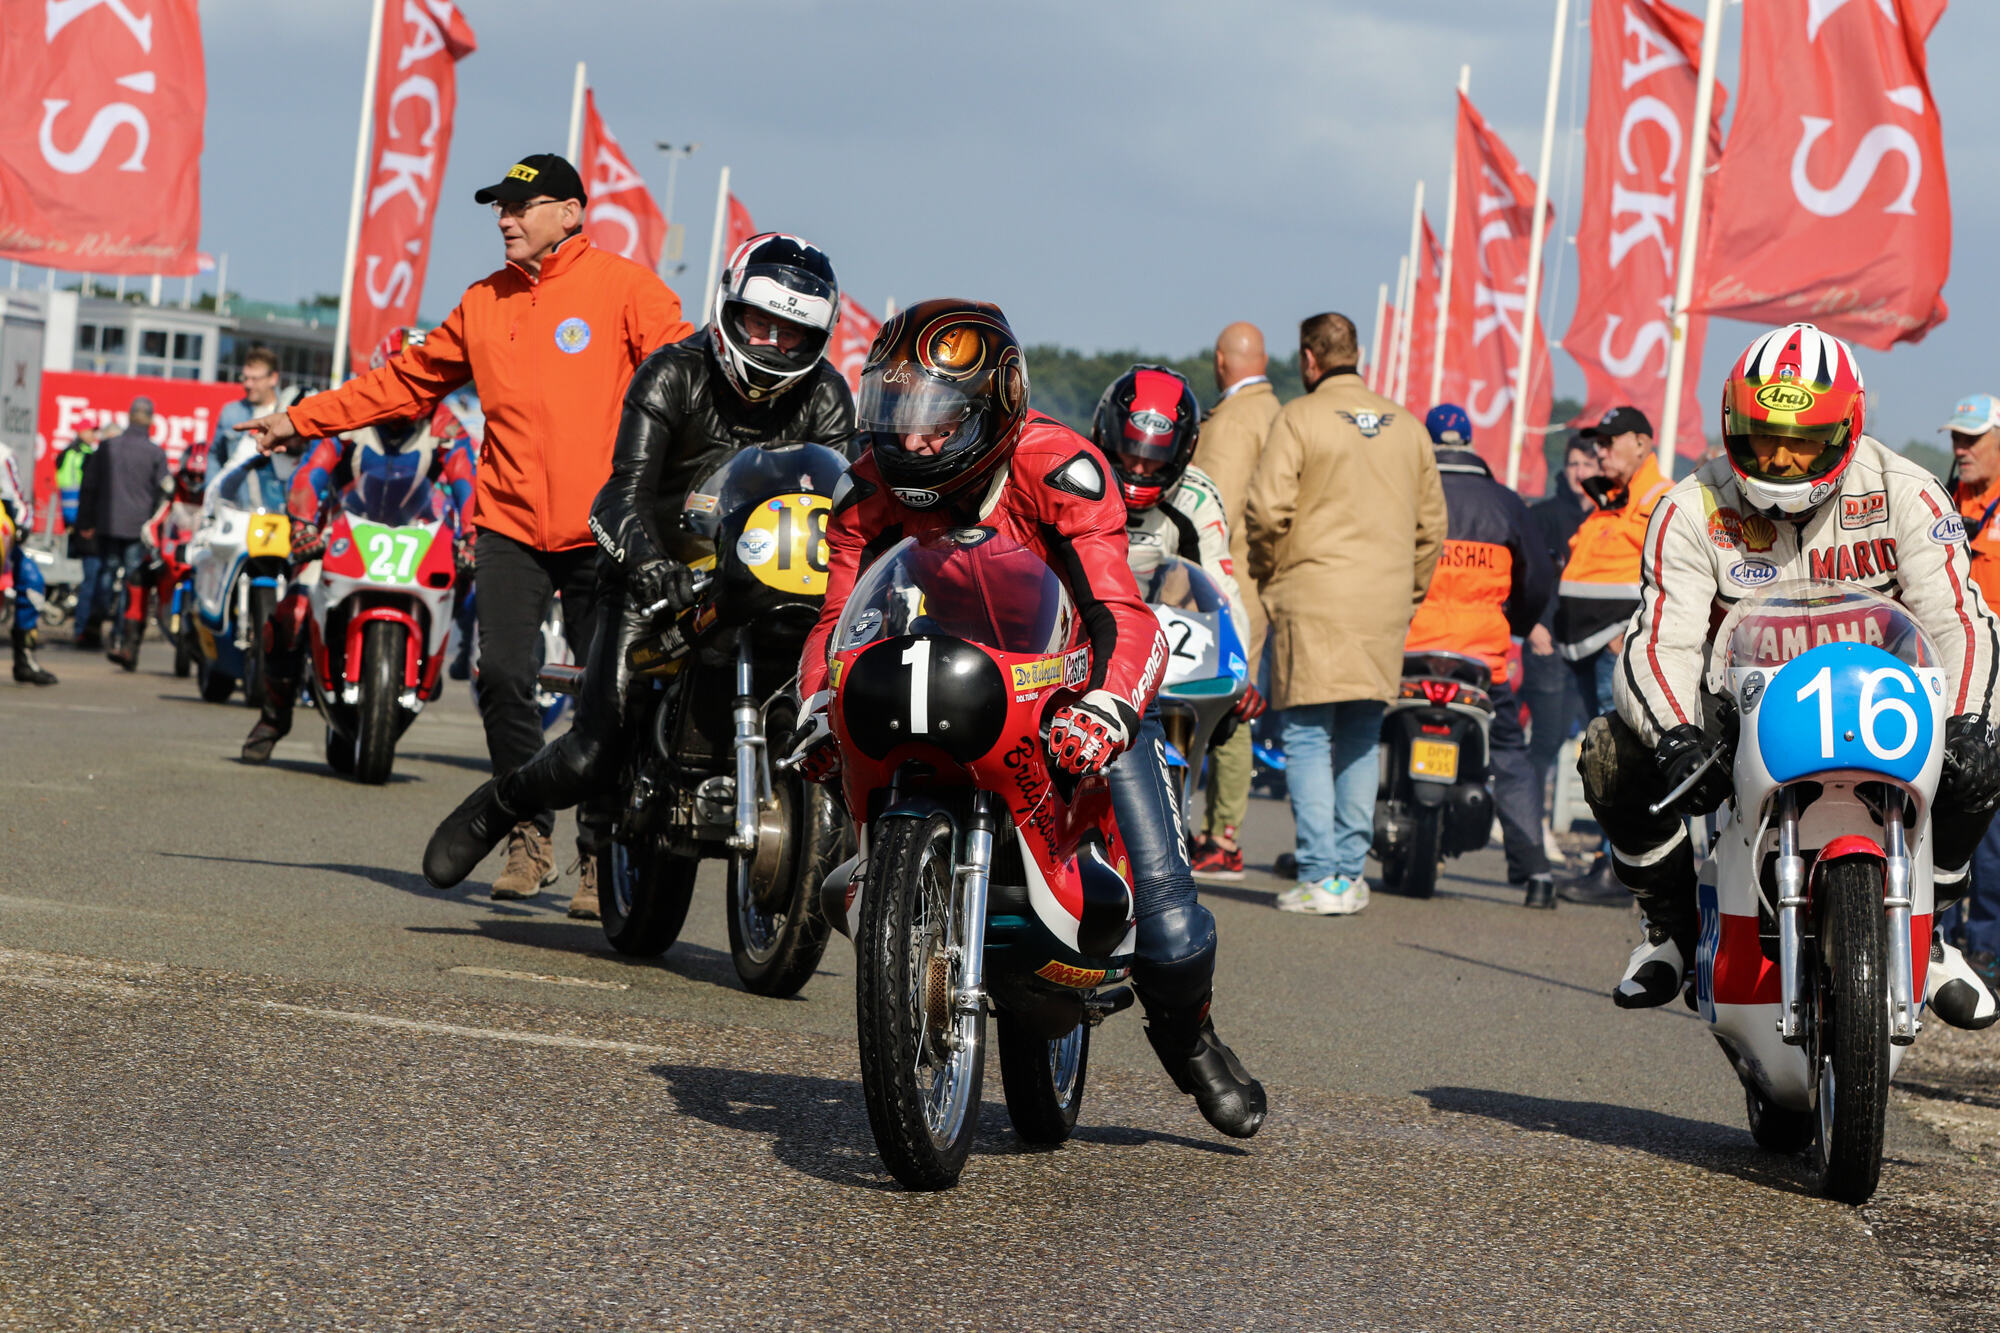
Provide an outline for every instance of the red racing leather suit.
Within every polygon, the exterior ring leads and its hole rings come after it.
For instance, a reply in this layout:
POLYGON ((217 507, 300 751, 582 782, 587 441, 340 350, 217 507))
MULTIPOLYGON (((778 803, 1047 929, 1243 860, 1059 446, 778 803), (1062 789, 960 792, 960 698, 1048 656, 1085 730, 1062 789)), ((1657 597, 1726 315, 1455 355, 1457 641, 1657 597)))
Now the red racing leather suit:
POLYGON ((1158 689, 1167 651, 1157 618, 1141 597, 1127 561, 1126 508, 1096 447, 1049 416, 1029 412, 1010 463, 999 472, 976 513, 965 517, 946 509, 916 510, 903 505, 882 482, 871 456, 857 460, 836 496, 827 535, 830 551, 829 585, 821 617, 805 642, 800 671, 800 696, 808 698, 826 687, 826 643, 860 572, 872 559, 903 538, 928 536, 971 524, 994 528, 1041 555, 1067 586, 1092 644, 1092 670, 1083 690, 1107 689, 1133 710, 1132 724, 1145 714, 1158 689))

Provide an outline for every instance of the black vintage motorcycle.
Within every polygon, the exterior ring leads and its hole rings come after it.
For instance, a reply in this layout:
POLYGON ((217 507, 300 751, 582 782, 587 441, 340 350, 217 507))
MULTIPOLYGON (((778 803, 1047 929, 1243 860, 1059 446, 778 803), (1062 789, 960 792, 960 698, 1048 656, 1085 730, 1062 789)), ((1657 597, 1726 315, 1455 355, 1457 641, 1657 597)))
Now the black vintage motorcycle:
MULTIPOLYGON (((804 641, 818 615, 827 587, 826 529, 833 488, 847 466, 838 453, 815 443, 744 448, 704 481, 685 501, 681 535, 711 547, 714 555, 690 562, 701 573, 699 601, 629 651, 634 686, 628 724, 641 738, 620 784, 625 800, 615 819, 613 847, 600 874, 600 909, 606 937, 621 953, 654 957, 670 947, 682 931, 702 858, 727 857, 727 917, 733 961, 746 988, 763 995, 790 995, 811 978, 829 937, 816 890, 850 842, 849 822, 832 792, 773 766, 772 755, 789 751, 797 719, 796 671, 804 641)), ((576 667, 544 671, 543 683, 559 690, 577 679, 576 667)))

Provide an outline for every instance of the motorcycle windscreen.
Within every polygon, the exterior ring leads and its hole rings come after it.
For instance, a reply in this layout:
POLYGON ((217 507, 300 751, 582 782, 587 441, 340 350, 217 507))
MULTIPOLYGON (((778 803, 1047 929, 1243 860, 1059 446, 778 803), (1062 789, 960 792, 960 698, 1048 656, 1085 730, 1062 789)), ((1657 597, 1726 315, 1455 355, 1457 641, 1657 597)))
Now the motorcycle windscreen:
POLYGON ((993 529, 974 527, 898 543, 869 566, 856 583, 828 645, 829 657, 881 639, 903 636, 949 636, 1008 653, 1057 654, 1069 647, 1076 614, 1066 587, 1039 555, 993 529))
POLYGON ((271 459, 253 452, 227 468, 217 480, 210 493, 215 502, 246 510, 284 511, 287 486, 285 480, 279 477, 271 459))
POLYGON ((1840 643, 1860 643, 1883 650, 1912 668, 1929 669, 1940 666, 1935 647, 1920 625, 1897 602, 1858 585, 1812 580, 1797 580, 1778 584, 1736 605, 1718 630, 1717 641, 1726 644, 1726 670, 1757 668, 1769 671, 1824 645, 1840 643))
POLYGON ((1163 678, 1163 692, 1187 696, 1228 695, 1239 693, 1247 677, 1247 664, 1225 595, 1210 575, 1198 565, 1183 558, 1170 556, 1160 559, 1140 580, 1141 594, 1153 609, 1167 639, 1169 654, 1163 678))
POLYGON ((387 527, 402 527, 432 518, 435 492, 427 478, 429 456, 416 453, 391 454, 357 448, 353 455, 354 481, 343 499, 343 508, 349 516, 387 527))
POLYGON ((791 443, 771 446, 751 446, 741 449, 689 493, 683 507, 682 525, 690 531, 713 542, 730 516, 777 496, 804 493, 831 497, 846 468, 846 460, 833 449, 814 443, 791 443))

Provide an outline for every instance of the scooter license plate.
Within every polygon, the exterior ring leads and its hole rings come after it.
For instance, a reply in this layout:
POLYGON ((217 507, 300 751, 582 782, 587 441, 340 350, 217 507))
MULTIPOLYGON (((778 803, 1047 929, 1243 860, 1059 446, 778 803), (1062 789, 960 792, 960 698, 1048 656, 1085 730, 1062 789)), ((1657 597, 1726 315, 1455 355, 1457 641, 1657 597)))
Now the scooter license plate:
POLYGON ((1420 778, 1448 782, 1456 781, 1460 748, 1456 742, 1421 740, 1414 740, 1411 747, 1408 774, 1413 778, 1420 778))

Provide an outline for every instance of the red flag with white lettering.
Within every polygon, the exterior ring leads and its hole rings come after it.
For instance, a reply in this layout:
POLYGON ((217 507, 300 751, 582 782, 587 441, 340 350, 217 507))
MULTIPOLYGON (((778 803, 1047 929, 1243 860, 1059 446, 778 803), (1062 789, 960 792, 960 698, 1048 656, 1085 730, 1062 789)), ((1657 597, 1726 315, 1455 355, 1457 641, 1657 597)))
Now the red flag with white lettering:
POLYGON ((868 352, 881 328, 881 321, 871 315, 849 296, 842 296, 840 313, 828 351, 829 360, 847 381, 851 391, 858 396, 860 392, 862 372, 868 352))
POLYGON ((593 91, 586 91, 580 170, 589 199, 583 227, 593 244, 657 271, 667 231, 667 220, 613 135, 604 124, 596 108, 593 91))
MULTIPOLYGON (((1456 156, 1457 207, 1441 401, 1463 405, 1474 424, 1475 451, 1504 479, 1516 397, 1535 185, 1464 94, 1460 95, 1456 156)), ((1547 423, 1551 404, 1551 378, 1545 340, 1537 334, 1526 403, 1531 431, 1547 423)), ((1528 468, 1520 488, 1525 495, 1541 493, 1541 468, 1528 468)))
POLYGON ((735 251, 742 243, 758 233, 747 209, 732 191, 727 198, 727 206, 724 253, 725 259, 733 256, 735 251))
MULTIPOLYGON (((1686 156, 1698 87, 1702 21, 1658 0, 1595 0, 1584 189, 1576 241, 1580 273, 1579 300, 1563 345, 1584 372, 1587 398, 1577 420, 1595 423, 1617 405, 1635 405, 1656 424, 1662 420, 1686 176, 1686 156)), ((1707 319, 1696 315, 1688 320, 1688 365, 1696 369, 1684 382, 1677 453, 1699 458, 1707 441, 1696 393, 1707 319)), ((1719 151, 1724 92, 1718 86, 1710 130, 1711 156, 1719 151)))
POLYGON ((1393 303, 1384 303, 1383 308, 1380 364, 1370 366, 1368 379, 1370 390, 1387 396, 1393 392, 1394 371, 1401 313, 1393 303))
POLYGON ((65 270, 115 274, 193 274, 200 219, 200 169, 206 96, 204 59, 196 0, 6 0, 0 10, 0 201, 0 257, 65 270))
POLYGON ((1924 43, 1944 11, 1946 0, 1761 0, 1744 8, 1742 99, 1715 183, 1717 205, 1706 233, 1693 310, 1766 323, 1809 320, 1830 333, 1882 350, 1899 341, 1919 341, 1949 313, 1940 295, 1950 264, 1951 216, 1940 118, 1930 92, 1924 43))
POLYGON ((453 0, 391 0, 385 7, 361 230, 350 294, 349 367, 366 367, 372 351, 393 328, 415 323, 427 269, 433 218, 446 168, 455 117, 455 63, 476 50, 476 37, 453 0))
POLYGON ((1427 413, 1431 368, 1435 354, 1435 336, 1439 287, 1442 275, 1442 247, 1426 216, 1421 221, 1418 268, 1413 297, 1404 391, 1401 400, 1405 407, 1420 415, 1427 413))

